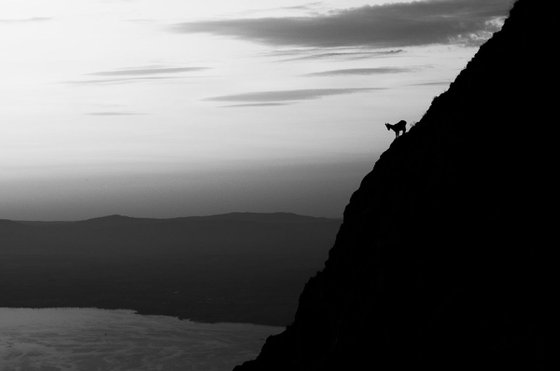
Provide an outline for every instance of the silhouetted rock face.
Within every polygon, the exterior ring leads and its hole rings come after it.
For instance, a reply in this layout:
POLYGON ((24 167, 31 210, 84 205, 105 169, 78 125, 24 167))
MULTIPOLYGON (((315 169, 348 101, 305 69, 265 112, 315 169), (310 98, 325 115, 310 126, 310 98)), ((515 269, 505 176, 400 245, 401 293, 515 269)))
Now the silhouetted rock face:
POLYGON ((309 281, 300 297, 299 307, 293 324, 283 333, 268 339, 258 359, 237 367, 236 371, 287 370, 393 370, 422 369, 443 370, 518 369, 533 370, 542 368, 545 356, 543 332, 550 318, 546 311, 546 293, 543 274, 545 243, 539 240, 539 215, 540 164, 547 160, 538 156, 541 138, 551 125, 550 107, 545 107, 545 77, 553 71, 543 71, 545 58, 540 55, 554 44, 546 19, 546 6, 544 1, 519 0, 502 30, 483 46, 446 93, 435 99, 426 115, 409 133, 396 140, 377 162, 372 172, 368 174, 346 208, 343 223, 324 269, 309 281))

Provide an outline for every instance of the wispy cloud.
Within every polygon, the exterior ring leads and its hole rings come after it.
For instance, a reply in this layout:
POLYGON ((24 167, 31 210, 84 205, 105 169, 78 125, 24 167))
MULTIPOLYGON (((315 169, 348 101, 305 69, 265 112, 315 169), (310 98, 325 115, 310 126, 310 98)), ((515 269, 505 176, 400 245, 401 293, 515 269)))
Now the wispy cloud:
POLYGON ((191 73, 209 70, 209 67, 174 67, 152 66, 144 67, 119 69, 101 71, 85 74, 89 77, 95 76, 99 78, 92 79, 92 78, 82 80, 70 81, 69 84, 78 85, 100 85, 121 84, 159 80, 166 80, 182 78, 192 76, 191 73))
POLYGON ((318 1, 316 2, 310 2, 303 4, 299 5, 287 6, 283 6, 272 8, 266 8, 252 9, 244 10, 238 13, 240 15, 252 15, 272 12, 277 13, 278 11, 283 12, 297 12, 301 14, 302 12, 307 13, 315 13, 321 9, 319 8, 323 8, 323 1, 318 1))
POLYGON ((449 85, 452 83, 449 81, 429 81, 431 82, 427 82, 415 83, 407 85, 408 86, 438 86, 449 85))
POLYGON ((145 115, 145 113, 133 112, 129 112, 109 111, 102 111, 100 112, 93 112, 87 113, 87 115, 92 116, 132 116, 145 115))
POLYGON ((339 51, 315 53, 307 53, 303 52, 287 54, 286 55, 300 55, 290 58, 288 58, 281 60, 287 62, 294 61, 317 60, 339 58, 337 59, 356 60, 374 58, 395 56, 404 53, 404 49, 394 49, 396 50, 378 51, 339 51))
POLYGON ((273 102, 269 103, 258 103, 238 104, 222 106, 224 108, 236 108, 253 107, 257 107, 255 108, 262 107, 272 107, 285 106, 291 104, 286 102, 284 103, 273 102))
POLYGON ((463 44, 480 43, 500 27, 496 19, 505 16, 514 0, 427 0, 402 3, 396 3, 362 7, 336 11, 314 16, 301 17, 229 19, 179 23, 172 26, 170 31, 182 33, 206 33, 244 39, 279 46, 289 45, 294 46, 320 47, 361 46, 377 48, 395 48, 434 44, 463 44))
POLYGON ((54 18, 48 17, 29 17, 31 18, 10 19, 0 19, 0 24, 12 24, 31 23, 42 22, 49 21, 50 21, 54 18))
POLYGON ((158 80, 169 80, 175 78, 170 76, 148 76, 144 77, 118 78, 99 79, 79 80, 66 82, 69 84, 76 85, 81 85, 85 86, 90 85, 101 85, 122 84, 138 82, 158 80))
POLYGON ((356 75, 366 75, 385 74, 389 74, 409 72, 417 71, 419 68, 410 67, 406 68, 400 67, 378 67, 374 68, 363 68, 341 69, 325 71, 307 74, 306 76, 316 77, 331 76, 356 75))
POLYGON ((146 67, 142 68, 118 69, 91 73, 88 75, 101 76, 141 76, 164 75, 168 75, 182 73, 194 72, 208 70, 208 67, 146 67))
POLYGON ((310 2, 305 4, 294 6, 288 6, 282 7, 279 9, 286 10, 313 10, 315 9, 323 3, 322 1, 319 1, 315 2, 310 2))
POLYGON ((375 90, 380 90, 384 88, 339 88, 337 89, 306 89, 290 90, 268 91, 245 93, 207 98, 206 101, 241 103, 255 105, 272 104, 274 105, 292 103, 309 100, 317 99, 330 96, 362 93, 375 90))

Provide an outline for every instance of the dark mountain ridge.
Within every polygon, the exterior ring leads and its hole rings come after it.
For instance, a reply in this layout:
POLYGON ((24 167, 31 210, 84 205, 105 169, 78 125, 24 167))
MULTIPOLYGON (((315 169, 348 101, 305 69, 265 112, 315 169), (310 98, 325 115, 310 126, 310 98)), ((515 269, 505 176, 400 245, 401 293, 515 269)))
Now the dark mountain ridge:
POLYGON ((552 296, 545 264, 551 241, 546 241, 544 206, 551 194, 545 185, 543 173, 550 170, 550 157, 542 155, 544 123, 551 124, 553 115, 547 88, 549 61, 541 53, 554 45, 551 2, 518 0, 504 25, 479 51, 446 92, 435 99, 421 121, 406 134, 396 140, 377 162, 372 172, 366 176, 346 207, 342 226, 323 270, 309 281, 302 292, 294 321, 282 334, 269 338, 257 359, 238 367, 235 371, 324 370, 397 370, 416 369, 449 370, 544 369, 546 354, 545 330, 552 320, 548 297, 552 296))
POLYGON ((101 223, 109 225, 123 224, 160 223, 167 223, 173 221, 206 221, 213 222, 217 221, 252 222, 312 222, 334 220, 334 218, 308 216, 285 212, 267 213, 241 212, 233 212, 229 213, 204 216, 193 216, 166 218, 156 218, 134 217, 118 214, 109 215, 81 220, 71 221, 20 221, 16 220, 0 219, 0 225, 17 224, 23 225, 48 226, 66 224, 86 224, 101 223))
POLYGON ((117 215, 72 222, 34 222, 0 221, 0 307, 87 307, 131 309, 148 314, 174 315, 179 317, 211 322, 246 322, 273 325, 286 325, 293 316, 296 306, 298 294, 307 277, 320 269, 340 225, 340 220, 309 217, 286 213, 232 213, 222 215, 165 219, 135 218, 117 215))

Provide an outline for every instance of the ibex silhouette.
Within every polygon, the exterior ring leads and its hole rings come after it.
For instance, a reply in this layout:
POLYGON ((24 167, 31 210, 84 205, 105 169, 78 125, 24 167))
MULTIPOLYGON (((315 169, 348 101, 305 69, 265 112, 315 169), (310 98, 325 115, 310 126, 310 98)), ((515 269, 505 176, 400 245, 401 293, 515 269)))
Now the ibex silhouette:
POLYGON ((393 130, 395 133, 397 138, 398 137, 399 137, 401 131, 404 135, 406 132, 406 126, 407 122, 404 120, 402 120, 397 123, 392 125, 388 123, 385 124, 388 130, 393 130))

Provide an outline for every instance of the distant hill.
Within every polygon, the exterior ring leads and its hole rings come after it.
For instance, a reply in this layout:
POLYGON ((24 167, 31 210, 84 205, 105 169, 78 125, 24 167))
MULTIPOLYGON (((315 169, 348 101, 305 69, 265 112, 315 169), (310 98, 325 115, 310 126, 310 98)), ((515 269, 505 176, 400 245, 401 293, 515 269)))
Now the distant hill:
POLYGON ((142 313, 174 315, 204 321, 247 322, 272 325, 286 325, 294 314, 298 296, 307 276, 321 269, 329 247, 333 244, 340 220, 302 216, 286 213, 259 214, 255 213, 231 213, 222 215, 165 219, 135 218, 117 215, 72 222, 24 222, 0 220, 0 307, 89 307, 134 309, 142 313))
POLYGON ((558 289, 551 276, 558 270, 553 252, 558 229, 552 226, 556 190, 549 180, 557 167, 555 157, 546 151, 555 148, 553 130, 557 105, 551 99, 553 62, 548 51, 556 41, 556 12, 551 1, 518 0, 501 30, 485 43, 445 93, 435 99, 422 119, 406 134, 395 140, 364 179, 345 210, 343 224, 323 270, 308 281, 302 293, 294 321, 283 333, 269 338, 257 359, 238 367, 235 371, 450 370, 549 370, 557 357, 550 340, 557 315, 557 305, 551 305, 558 289))

